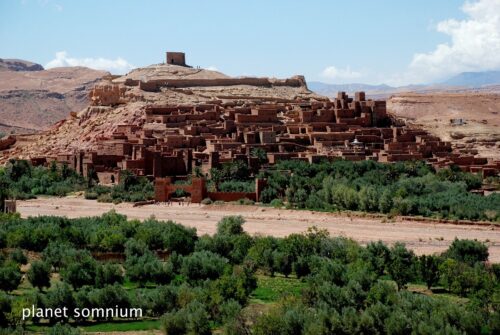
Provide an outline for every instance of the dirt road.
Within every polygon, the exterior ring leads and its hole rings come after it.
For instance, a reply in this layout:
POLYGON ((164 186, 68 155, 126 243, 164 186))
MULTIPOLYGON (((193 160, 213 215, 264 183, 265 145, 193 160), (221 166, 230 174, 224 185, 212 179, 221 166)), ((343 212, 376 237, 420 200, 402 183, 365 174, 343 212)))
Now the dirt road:
POLYGON ((194 204, 182 206, 176 203, 169 206, 162 204, 149 205, 140 207, 134 207, 130 204, 121 204, 115 205, 72 197, 65 198, 42 198, 18 202, 18 210, 23 217, 42 215, 51 215, 66 216, 71 218, 78 217, 99 215, 113 209, 134 219, 145 219, 152 215, 161 220, 171 220, 184 225, 197 228, 198 234, 211 234, 215 232, 216 224, 223 216, 232 215, 242 215, 246 220, 244 228, 249 234, 260 234, 278 236, 285 236, 291 233, 300 233, 312 226, 327 229, 332 236, 344 236, 349 237, 363 244, 373 241, 381 240, 389 244, 399 241, 403 242, 418 254, 428 254, 445 250, 455 237, 460 238, 476 239, 488 243, 491 262, 500 262, 500 227, 425 223, 421 222, 398 220, 394 222, 384 222, 380 219, 357 217, 347 217, 332 213, 278 209, 253 206, 221 205, 204 205, 194 204))

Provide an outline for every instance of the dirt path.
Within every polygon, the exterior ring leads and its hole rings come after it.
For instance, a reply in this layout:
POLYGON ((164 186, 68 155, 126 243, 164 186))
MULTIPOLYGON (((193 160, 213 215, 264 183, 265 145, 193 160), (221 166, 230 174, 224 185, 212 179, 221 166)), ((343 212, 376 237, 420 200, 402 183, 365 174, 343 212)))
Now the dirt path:
POLYGON ((134 219, 145 219, 152 215, 161 220, 172 220, 187 226, 195 227, 199 234, 211 234, 215 232, 216 224, 223 216, 232 215, 241 215, 246 219, 245 230, 251 234, 260 234, 278 236, 285 236, 291 233, 300 233, 314 225, 328 230, 332 236, 344 236, 349 237, 363 244, 373 241, 381 240, 390 244, 399 241, 403 242, 418 254, 427 254, 445 250, 455 237, 462 238, 476 239, 488 243, 491 262, 500 262, 500 227, 444 224, 398 220, 384 223, 381 219, 357 217, 346 217, 331 213, 277 209, 257 206, 215 205, 206 206, 197 204, 185 205, 173 204, 169 206, 162 204, 149 205, 140 207, 134 207, 130 204, 120 204, 116 205, 87 200, 81 198, 67 197, 65 198, 42 198, 25 201, 19 201, 17 208, 23 217, 41 215, 53 215, 66 216, 71 218, 78 217, 99 215, 113 209, 134 219))

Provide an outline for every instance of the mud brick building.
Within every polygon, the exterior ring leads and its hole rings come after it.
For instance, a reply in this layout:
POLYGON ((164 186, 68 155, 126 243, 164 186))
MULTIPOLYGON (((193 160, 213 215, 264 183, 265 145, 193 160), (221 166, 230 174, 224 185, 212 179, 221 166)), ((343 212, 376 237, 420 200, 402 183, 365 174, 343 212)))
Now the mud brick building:
MULTIPOLYGON (((499 174, 500 162, 454 152, 450 143, 442 141, 422 130, 396 124, 387 113, 385 101, 367 100, 364 92, 356 92, 353 98, 340 91, 335 99, 321 102, 313 102, 298 100, 285 102, 236 100, 229 102, 214 100, 193 105, 149 105, 143 111, 144 118, 136 124, 117 125, 112 137, 100 139, 97 149, 70 153, 33 160, 37 165, 52 160, 68 165, 83 175, 95 170, 101 183, 108 184, 119 182, 119 171, 126 169, 156 181, 155 187, 157 201, 167 201, 175 190, 181 188, 190 194, 192 202, 199 202, 206 197, 223 200, 240 198, 259 199, 259 189, 264 183, 257 181, 256 192, 248 194, 220 194, 206 191, 204 179, 192 178, 192 184, 179 186, 171 181, 180 178, 186 179, 196 169, 208 176, 212 168, 216 168, 228 161, 243 160, 252 169, 258 166, 257 158, 252 156, 253 149, 259 148, 266 152, 269 166, 281 160, 303 160, 311 163, 327 160, 341 159, 354 161, 371 160, 387 163, 412 160, 425 160, 438 169, 455 164, 463 170, 488 176, 499 174)), ((116 87, 92 90, 91 95, 94 108, 119 103, 122 92, 116 87)), ((185 64, 184 56, 168 52, 166 61, 185 64)))

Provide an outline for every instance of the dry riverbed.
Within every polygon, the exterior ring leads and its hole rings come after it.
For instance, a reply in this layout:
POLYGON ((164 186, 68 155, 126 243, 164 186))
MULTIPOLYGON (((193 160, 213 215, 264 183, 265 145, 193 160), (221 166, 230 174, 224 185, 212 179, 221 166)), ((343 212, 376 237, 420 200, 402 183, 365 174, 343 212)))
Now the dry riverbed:
POLYGON ((446 223, 435 223, 401 220, 386 220, 375 218, 353 216, 349 217, 332 213, 279 209, 254 206, 227 205, 173 204, 169 206, 165 204, 155 204, 136 207, 127 203, 118 204, 100 203, 94 200, 86 200, 80 197, 50 198, 43 197, 36 199, 18 202, 17 208, 23 217, 42 215, 57 215, 71 218, 100 215, 112 209, 132 219, 145 219, 153 215, 160 220, 171 220, 197 229, 198 234, 213 234, 216 229, 216 224, 223 216, 234 215, 242 215, 246 221, 244 228, 250 234, 271 235, 281 237, 293 233, 302 233, 312 226, 328 230, 332 236, 343 236, 351 238, 363 244, 373 241, 381 240, 389 244, 399 241, 403 242, 417 254, 428 254, 445 250, 454 239, 475 239, 488 243, 491 262, 500 262, 500 226, 457 225, 446 223))

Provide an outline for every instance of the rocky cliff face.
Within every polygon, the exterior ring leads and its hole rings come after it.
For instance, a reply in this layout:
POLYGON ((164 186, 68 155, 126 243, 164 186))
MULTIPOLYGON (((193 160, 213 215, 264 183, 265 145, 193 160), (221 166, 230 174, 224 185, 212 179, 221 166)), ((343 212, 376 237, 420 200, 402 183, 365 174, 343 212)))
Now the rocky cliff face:
POLYGON ((41 65, 19 60, 0 60, 0 132, 8 134, 13 133, 32 133, 46 129, 56 122, 67 117, 68 113, 79 111, 89 103, 88 92, 109 73, 80 67, 64 68, 59 68, 44 70, 41 65))

